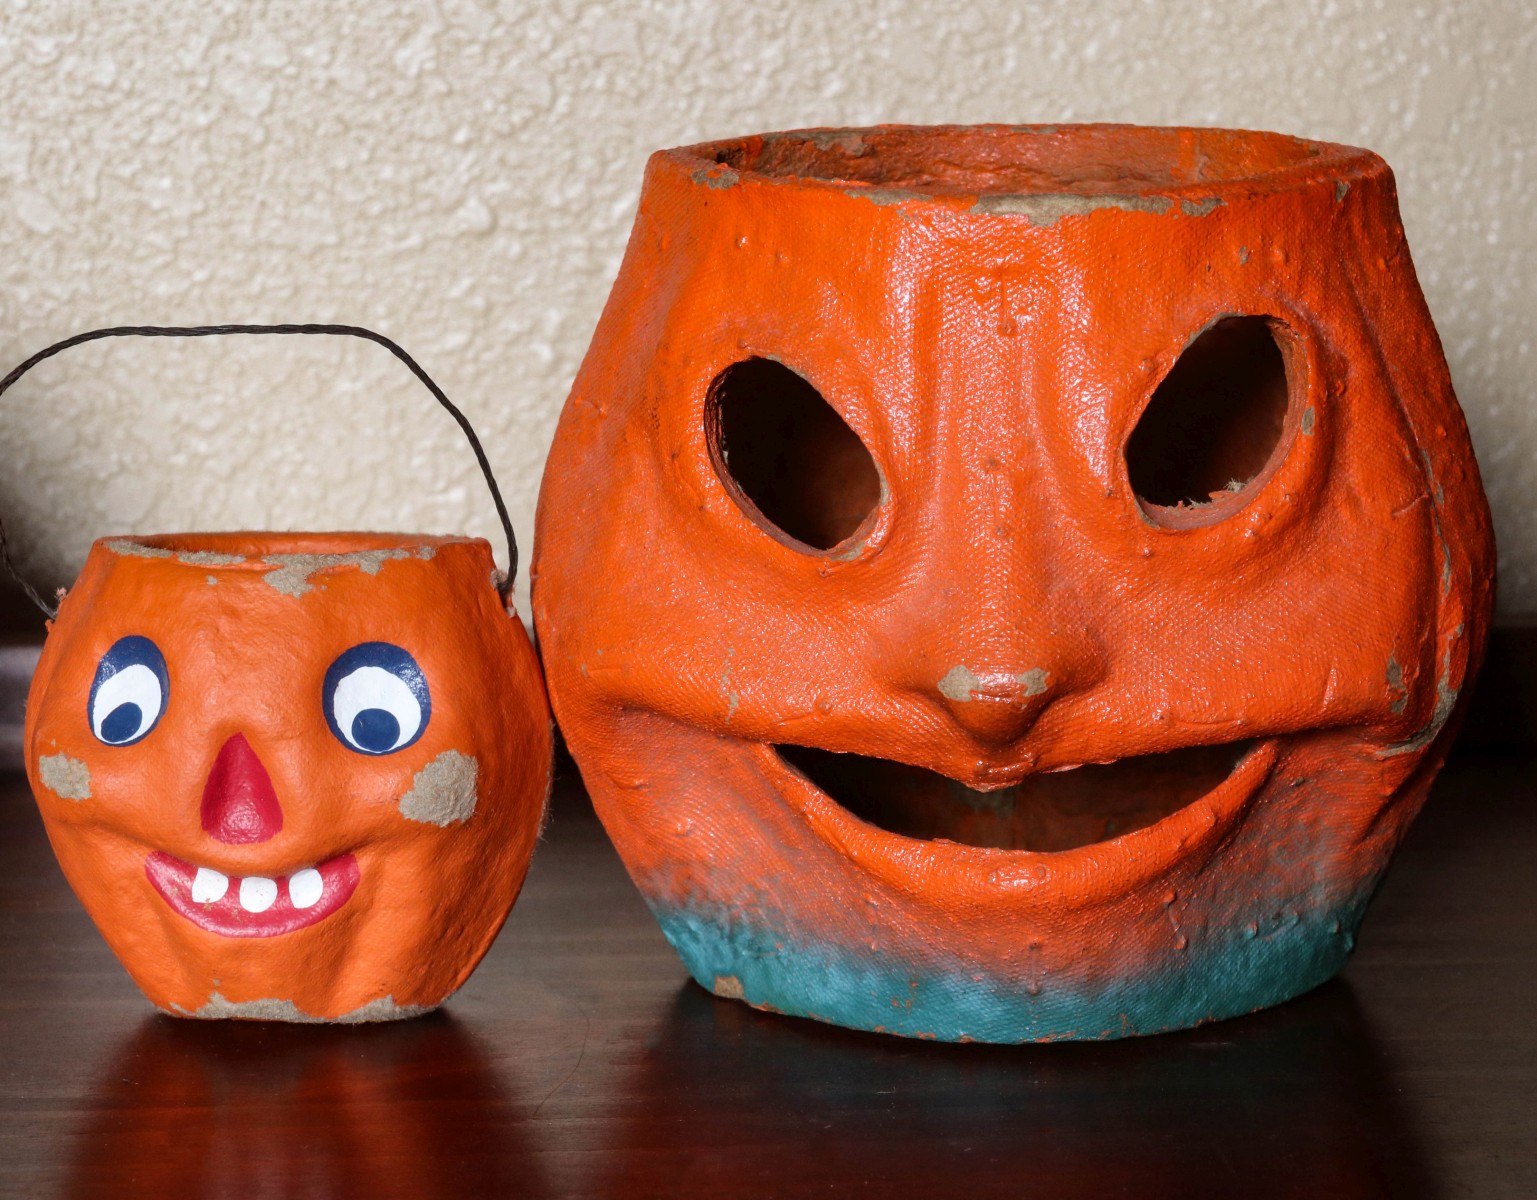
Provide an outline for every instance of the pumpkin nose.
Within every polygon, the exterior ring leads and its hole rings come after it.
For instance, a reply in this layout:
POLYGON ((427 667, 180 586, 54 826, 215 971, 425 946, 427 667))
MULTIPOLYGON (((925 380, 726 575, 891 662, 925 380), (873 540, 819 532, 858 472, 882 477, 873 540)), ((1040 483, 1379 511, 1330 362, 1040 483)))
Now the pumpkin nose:
POLYGON ((956 665, 938 682, 938 691, 948 712, 956 723, 979 740, 996 745, 1004 745, 1017 741, 1027 733, 1041 712, 1051 700, 1052 680, 1049 672, 1039 668, 1017 673, 1002 670, 974 671, 964 665, 956 665))
POLYGON ((207 834, 226 844, 252 844, 268 840, 281 830, 283 822, 282 810, 267 771, 243 734, 236 733, 223 744, 208 775, 201 804, 201 824, 207 834))

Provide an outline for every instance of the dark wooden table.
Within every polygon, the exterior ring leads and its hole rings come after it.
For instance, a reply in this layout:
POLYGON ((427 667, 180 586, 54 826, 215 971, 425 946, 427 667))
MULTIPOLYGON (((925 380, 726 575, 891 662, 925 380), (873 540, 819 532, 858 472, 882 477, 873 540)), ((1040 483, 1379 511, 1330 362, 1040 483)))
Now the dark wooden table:
POLYGON ((1366 923, 1359 952, 1343 978, 1280 1009, 1182 1034, 1108 1044, 1002 1048, 912 1043, 765 1015, 711 997, 690 983, 632 889, 569 769, 523 898, 486 963, 441 1015, 385 1027, 323 1028, 177 1021, 153 1014, 100 941, 55 869, 23 779, 5 775, 0 806, 0 1195, 29 1197, 626 1196, 1115 1196, 1180 1197, 1537 1196, 1537 771, 1531 758, 1466 756, 1449 766, 1366 923))

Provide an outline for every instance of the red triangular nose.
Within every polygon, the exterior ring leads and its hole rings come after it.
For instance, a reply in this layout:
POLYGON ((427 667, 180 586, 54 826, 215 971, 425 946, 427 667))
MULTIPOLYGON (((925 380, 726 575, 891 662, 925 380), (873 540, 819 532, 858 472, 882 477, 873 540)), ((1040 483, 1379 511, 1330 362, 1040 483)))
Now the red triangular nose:
POLYGON ((243 734, 236 733, 224 743, 209 773, 201 805, 201 824, 206 833, 226 844, 250 844, 265 841, 279 832, 283 823, 282 810, 267 771, 243 734))

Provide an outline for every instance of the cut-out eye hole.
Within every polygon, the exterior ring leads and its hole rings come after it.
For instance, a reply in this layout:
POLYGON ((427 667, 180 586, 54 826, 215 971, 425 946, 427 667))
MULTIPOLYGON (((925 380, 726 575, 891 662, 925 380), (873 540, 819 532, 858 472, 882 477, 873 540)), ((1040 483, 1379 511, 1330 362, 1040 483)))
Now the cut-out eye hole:
POLYGON ((728 367, 712 382, 707 403, 707 424, 716 470, 746 514, 804 548, 827 551, 853 535, 880 501, 881 479, 873 458, 856 434, 808 381, 777 362, 762 358, 751 358, 728 367))
POLYGON ((99 741, 111 746, 125 746, 140 741, 155 727, 166 706, 169 691, 167 670, 163 656, 156 644, 146 637, 134 635, 117 640, 100 660, 88 701, 88 716, 92 732, 99 741))
MULTIPOLYGON (((1126 445, 1126 460, 1132 489, 1145 509, 1175 509, 1187 515, 1242 491, 1267 468, 1281 440, 1289 404, 1290 388, 1285 359, 1269 318, 1246 316, 1220 319, 1192 340, 1154 393, 1126 445)), ((1216 513, 1232 511, 1224 504, 1216 513)))
POLYGON ((323 706, 327 722, 335 737, 350 749, 369 755, 386 755, 415 743, 425 729, 430 717, 430 696, 426 678, 411 654, 397 646, 379 641, 357 645, 339 656, 327 670, 323 687, 323 706))

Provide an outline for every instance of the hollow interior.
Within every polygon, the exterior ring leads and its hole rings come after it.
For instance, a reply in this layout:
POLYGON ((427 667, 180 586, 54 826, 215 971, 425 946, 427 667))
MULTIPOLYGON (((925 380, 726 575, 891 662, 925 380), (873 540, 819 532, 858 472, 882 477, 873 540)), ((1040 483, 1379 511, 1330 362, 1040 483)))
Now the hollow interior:
POLYGON ((773 360, 755 357, 729 366, 712 384, 707 407, 714 461, 749 515, 794 541, 816 550, 828 550, 852 536, 880 501, 881 481, 875 463, 859 437, 806 379, 773 360))
POLYGON ((1097 843, 1148 827, 1211 792, 1229 776, 1252 745, 1247 742, 1184 749, 1027 777, 1014 786, 990 792, 979 792, 938 773, 888 760, 791 745, 775 746, 780 757, 853 815, 886 831, 922 840, 940 839, 970 846, 1041 852, 1063 851, 1097 843))
POLYGON ((1125 447, 1130 486, 1144 504, 1158 507, 1203 506, 1242 490, 1265 470, 1282 438, 1291 394, 1285 359, 1269 319, 1261 317, 1230 317, 1214 323, 1191 342, 1154 393, 1125 447))
POLYGON ((691 152, 735 169, 767 176, 902 189, 939 195, 1029 194, 1139 194, 1194 185, 1225 183, 1276 174, 1304 164, 1341 170, 1364 153, 1278 134, 1235 130, 1086 125, 1064 126, 893 127, 785 132, 691 148, 691 152))

